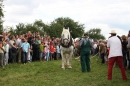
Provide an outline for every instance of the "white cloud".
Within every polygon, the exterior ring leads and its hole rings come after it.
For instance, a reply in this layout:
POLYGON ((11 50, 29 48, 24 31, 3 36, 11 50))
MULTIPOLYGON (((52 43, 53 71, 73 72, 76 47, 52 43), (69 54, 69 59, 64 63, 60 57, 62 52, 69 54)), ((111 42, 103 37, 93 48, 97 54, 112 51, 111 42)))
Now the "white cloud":
POLYGON ((114 29, 120 34, 126 34, 127 36, 127 31, 129 30, 130 26, 130 12, 129 7, 130 9, 130 1, 128 0, 105 0, 8 0, 3 3, 5 3, 5 7, 4 10, 6 11, 4 20, 5 20, 4 26, 9 25, 15 25, 22 22, 25 23, 30 23, 34 22, 35 19, 42 19, 44 23, 49 22, 50 22, 59 17, 69 17, 74 20, 79 22, 85 24, 86 28, 84 29, 87 30, 91 28, 101 28, 102 30, 102 34, 106 36, 104 37, 108 37, 109 36, 108 32, 109 32, 113 29, 114 29))
POLYGON ((111 30, 115 30, 117 34, 117 35, 122 36, 123 35, 127 35, 128 33, 128 31, 126 31, 120 28, 111 28, 106 24, 93 24, 95 23, 88 25, 86 29, 86 31, 90 30, 91 27, 96 28, 100 28, 101 30, 101 34, 103 34, 107 40, 107 38, 110 36, 109 32, 110 34, 111 30))

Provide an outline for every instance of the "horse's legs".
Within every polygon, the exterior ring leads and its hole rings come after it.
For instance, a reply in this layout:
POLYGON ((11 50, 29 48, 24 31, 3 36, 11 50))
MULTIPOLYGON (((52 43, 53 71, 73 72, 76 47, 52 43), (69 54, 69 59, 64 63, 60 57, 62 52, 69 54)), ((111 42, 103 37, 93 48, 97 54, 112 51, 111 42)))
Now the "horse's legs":
POLYGON ((71 64, 72 56, 73 52, 72 52, 68 55, 67 60, 67 64, 68 68, 72 68, 71 64))
POLYGON ((62 69, 65 69, 65 54, 64 56, 63 52, 61 52, 62 60, 62 69))

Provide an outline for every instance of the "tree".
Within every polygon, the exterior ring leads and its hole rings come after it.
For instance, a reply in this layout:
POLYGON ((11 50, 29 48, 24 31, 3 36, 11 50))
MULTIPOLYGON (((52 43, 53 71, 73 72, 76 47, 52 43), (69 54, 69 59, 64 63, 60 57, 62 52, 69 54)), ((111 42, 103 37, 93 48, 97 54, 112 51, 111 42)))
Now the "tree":
POLYGON ((3 4, 3 0, 0 0, 0 33, 2 33, 3 29, 3 22, 2 18, 4 17, 3 9, 4 5, 3 4))
POLYGON ((21 34, 25 33, 29 31, 34 32, 40 32, 41 35, 44 35, 46 32, 46 34, 51 36, 52 37, 61 37, 61 33, 64 27, 65 28, 69 28, 71 34, 73 38, 80 37, 83 35, 84 31, 84 24, 80 24, 77 22, 76 22, 73 20, 67 17, 68 18, 64 18, 60 17, 61 18, 58 18, 53 21, 48 25, 42 22, 42 20, 36 20, 34 23, 30 24, 26 24, 26 25, 22 23, 18 23, 20 24, 16 25, 16 29, 14 30, 16 33, 17 34, 21 34))
POLYGON ((99 28, 95 28, 91 29, 90 30, 86 32, 84 32, 88 34, 90 38, 96 40, 103 39, 104 41, 105 37, 101 34, 101 29, 99 28))
POLYGON ((48 29, 48 25, 46 25, 46 24, 41 21, 43 20, 35 20, 35 22, 33 24, 34 28, 35 27, 39 30, 41 35, 44 35, 48 29))
POLYGON ((8 27, 9 31, 11 34, 11 36, 14 35, 18 34, 16 32, 16 30, 12 27, 8 27))
POLYGON ((70 32, 73 38, 80 37, 83 35, 84 31, 84 24, 80 24, 77 22, 76 22, 73 20, 67 17, 65 18, 61 17, 56 19, 52 22, 51 22, 49 30, 49 32, 48 32, 50 36, 62 37, 61 36, 61 34, 63 27, 71 29, 70 30, 70 32))
POLYGON ((15 30, 18 35, 20 35, 25 28, 25 24, 21 23, 20 22, 17 26, 16 24, 16 30, 15 30))
POLYGON ((31 33, 40 32, 34 24, 28 24, 24 27, 26 28, 24 29, 23 33, 27 33, 29 31, 33 32, 31 33))

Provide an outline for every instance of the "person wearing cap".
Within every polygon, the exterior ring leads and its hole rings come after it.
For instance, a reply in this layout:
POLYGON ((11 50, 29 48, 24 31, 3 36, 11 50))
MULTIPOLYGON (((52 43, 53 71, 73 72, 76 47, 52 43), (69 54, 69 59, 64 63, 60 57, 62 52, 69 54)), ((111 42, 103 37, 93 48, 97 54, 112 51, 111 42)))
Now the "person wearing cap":
POLYGON ((90 40, 88 38, 88 34, 84 34, 83 40, 82 38, 80 42, 79 41, 80 53, 80 61, 81 59, 80 63, 81 61, 81 66, 82 72, 87 72, 85 71, 90 72, 91 71, 90 64, 90 50, 92 46, 92 44, 90 40))
POLYGON ((107 75, 108 79, 107 77, 108 80, 112 80, 112 71, 114 63, 117 62, 119 67, 121 71, 122 77, 123 80, 127 80, 127 79, 125 71, 123 64, 122 49, 122 47, 120 46, 122 46, 120 38, 116 36, 116 31, 114 30, 112 30, 110 34, 111 34, 111 38, 110 36, 107 43, 107 47, 110 48, 110 49, 108 57, 108 77, 107 75))

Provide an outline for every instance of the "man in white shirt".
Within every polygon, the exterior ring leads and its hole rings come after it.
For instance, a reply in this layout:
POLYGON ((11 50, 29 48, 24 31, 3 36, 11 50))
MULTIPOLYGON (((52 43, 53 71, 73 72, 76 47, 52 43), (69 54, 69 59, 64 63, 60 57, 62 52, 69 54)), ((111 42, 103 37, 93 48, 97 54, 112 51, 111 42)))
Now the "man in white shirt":
POLYGON ((97 53, 97 44, 98 43, 94 42, 93 47, 93 54, 96 55, 97 53))
POLYGON ((21 63, 21 54, 22 50, 21 47, 22 43, 21 36, 20 34, 16 40, 16 44, 18 48, 18 54, 17 52, 18 58, 18 62, 21 63))
POLYGON ((116 36, 116 34, 115 30, 112 30, 110 34, 111 34, 111 36, 108 40, 107 45, 108 48, 110 48, 110 50, 108 58, 108 80, 112 80, 112 69, 115 62, 117 62, 119 67, 121 71, 122 77, 123 80, 127 80, 126 73, 125 75, 125 71, 122 61, 123 63, 122 58, 122 47, 120 38, 116 36))

